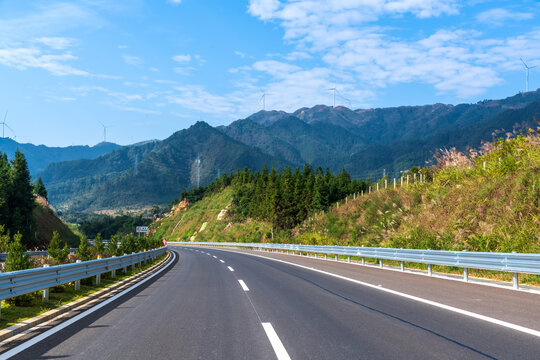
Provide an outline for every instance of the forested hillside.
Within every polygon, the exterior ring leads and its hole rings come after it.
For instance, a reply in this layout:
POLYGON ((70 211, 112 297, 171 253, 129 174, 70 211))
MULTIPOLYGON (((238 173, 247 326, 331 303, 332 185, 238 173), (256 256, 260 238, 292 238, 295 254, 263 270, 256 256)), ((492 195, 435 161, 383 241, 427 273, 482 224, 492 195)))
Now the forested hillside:
POLYGON ((279 158, 284 158, 298 166, 306 162, 314 166, 328 167, 336 173, 345 168, 354 178, 377 179, 385 172, 395 176, 414 165, 422 165, 432 160, 435 152, 444 147, 456 147, 461 150, 469 146, 480 146, 481 141, 492 141, 494 131, 503 129, 510 132, 517 128, 526 129, 533 125, 532 116, 540 114, 540 91, 534 91, 500 100, 485 100, 475 104, 446 105, 442 104, 361 110, 354 111, 344 107, 318 106, 300 109, 291 114, 276 111, 260 112, 245 119, 234 122, 228 126, 219 129, 227 135, 279 158))
POLYGON ((50 194, 50 201, 61 211, 131 210, 169 204, 181 191, 208 184, 221 174, 233 172, 246 167, 252 170, 260 170, 264 167, 282 169, 288 166, 301 167, 307 163, 313 168, 321 167, 335 173, 345 170, 352 179, 375 180, 386 174, 394 178, 415 165, 427 166, 433 163, 433 157, 440 149, 454 147, 463 152, 469 146, 478 147, 484 141, 492 141, 509 133, 517 133, 533 124, 533 115, 540 115, 540 91, 533 91, 498 100, 485 100, 475 104, 445 105, 441 104, 364 110, 352 110, 342 107, 318 106, 300 109, 292 114, 279 111, 261 112, 217 130, 200 121, 188 129, 177 132, 165 140, 123 147, 93 160, 81 160, 50 164, 41 175, 50 194))
POLYGON ((177 132, 163 141, 134 146, 127 146, 96 159, 62 163, 50 165, 41 175, 48 189, 51 202, 61 210, 80 210, 115 209, 133 206, 163 205, 168 204, 184 189, 193 188, 198 183, 197 174, 200 173, 200 184, 207 184, 217 177, 219 173, 231 172, 241 168, 261 169, 264 165, 282 168, 286 163, 232 139, 203 122, 199 122, 188 129, 177 132), (200 170, 197 170, 197 159, 200 159, 200 170))
MULTIPOLYGON (((403 186, 399 177, 394 190, 392 177, 381 179, 378 184, 370 184, 371 190, 357 192, 359 188, 350 187, 341 193, 339 205, 331 201, 326 208, 309 206, 303 221, 291 222, 273 219, 280 204, 268 202, 266 197, 245 193, 246 184, 262 184, 262 181, 231 183, 222 190, 210 193, 200 201, 175 207, 170 215, 152 225, 153 233, 173 240, 190 241, 285 242, 289 243, 355 245, 482 251, 540 252, 540 136, 534 132, 529 135, 484 144, 481 148, 463 152, 452 149, 438 153, 436 167, 428 168, 413 167, 404 179, 403 186)), ((280 217, 298 211, 297 202, 291 202, 287 210, 281 209, 280 217)), ((338 184, 339 175, 330 183, 338 184)), ((263 177, 255 174, 255 180, 263 177)), ((281 178, 289 178, 285 173, 281 178)), ((369 184, 361 184, 361 189, 369 184)))
POLYGON ((22 242, 26 248, 46 248, 54 231, 58 232, 62 241, 75 245, 78 238, 56 215, 46 199, 47 192, 42 182, 38 181, 32 186, 26 159, 23 153, 16 151, 13 160, 9 161, 6 154, 0 154, 0 247, 5 247, 0 251, 6 251, 7 239, 11 238, 17 234, 21 235, 22 242))

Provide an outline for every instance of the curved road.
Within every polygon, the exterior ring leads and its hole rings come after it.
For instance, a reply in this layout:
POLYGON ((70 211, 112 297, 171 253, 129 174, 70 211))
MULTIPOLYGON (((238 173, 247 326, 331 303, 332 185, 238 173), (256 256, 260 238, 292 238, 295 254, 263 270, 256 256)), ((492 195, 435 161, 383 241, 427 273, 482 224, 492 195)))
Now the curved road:
MULTIPOLYGON (((338 278, 285 263, 237 252, 202 248, 171 247, 178 256, 173 265, 156 278, 89 315, 15 355, 13 359, 285 359, 488 359, 508 358, 535 359, 540 355, 540 337, 518 331, 338 278)), ((424 289, 435 297, 441 294, 433 285, 443 287, 468 287, 482 296, 491 292, 502 294, 501 307, 508 296, 523 299, 525 306, 537 305, 523 311, 539 316, 540 296, 429 278, 358 267, 351 265, 323 262, 341 272, 341 266, 348 266, 347 271, 391 278, 399 285, 407 275, 419 290, 424 289)), ((293 262, 294 257, 281 257, 293 262)), ((310 266, 309 260, 299 259, 310 266)))

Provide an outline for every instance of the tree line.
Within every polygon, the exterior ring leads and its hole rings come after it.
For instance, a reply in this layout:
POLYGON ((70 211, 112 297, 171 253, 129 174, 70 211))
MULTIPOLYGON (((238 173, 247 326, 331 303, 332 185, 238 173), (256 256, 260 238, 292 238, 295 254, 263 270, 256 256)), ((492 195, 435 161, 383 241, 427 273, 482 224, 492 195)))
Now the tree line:
POLYGON ((27 162, 23 153, 17 150, 14 157, 10 162, 6 153, 0 154, 0 225, 7 235, 12 235, 21 234, 24 246, 29 247, 35 245, 35 235, 33 211, 35 205, 34 192, 34 188, 31 183, 31 179, 27 162))
POLYGON ((221 190, 228 186, 233 187, 233 198, 231 212, 237 220, 251 218, 271 222, 273 227, 277 229, 291 229, 306 219, 309 214, 321 211, 327 208, 335 202, 344 198, 348 195, 367 190, 369 184, 362 180, 352 180, 349 174, 344 170, 336 175, 331 173, 328 168, 324 171, 320 166, 314 169, 307 163, 303 169, 297 168, 293 170, 289 167, 278 173, 274 167, 269 171, 266 166, 259 172, 245 168, 234 173, 224 174, 207 186, 182 192, 180 198, 175 200, 172 205, 183 199, 192 202, 198 201, 204 197, 221 190))

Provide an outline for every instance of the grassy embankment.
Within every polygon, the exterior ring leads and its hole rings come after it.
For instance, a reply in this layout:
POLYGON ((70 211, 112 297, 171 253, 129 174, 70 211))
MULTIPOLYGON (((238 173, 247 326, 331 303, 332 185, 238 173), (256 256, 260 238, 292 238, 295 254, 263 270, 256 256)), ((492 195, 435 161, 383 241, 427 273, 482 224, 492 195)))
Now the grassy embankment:
MULTIPOLYGON (((447 165, 434 171, 434 182, 413 183, 400 187, 394 190, 392 181, 388 181, 389 189, 382 189, 384 182, 379 183, 381 190, 341 204, 338 209, 334 206, 323 213, 313 214, 286 237, 281 233, 272 241, 325 245, 376 246, 402 248, 509 252, 540 252, 540 140, 537 135, 502 142, 482 156, 477 157, 454 153, 447 153, 447 165)), ((222 220, 217 220, 218 213, 232 202, 232 190, 228 189, 221 194, 204 199, 153 225, 159 234, 172 240, 188 241, 195 234, 195 241, 271 242, 270 223, 248 220, 237 224, 227 216, 222 220), (199 231, 204 222, 208 223, 203 231, 199 231)), ((478 270, 481 275, 509 280, 511 275, 478 270)), ((525 276, 522 281, 540 283, 540 276, 525 276)), ((434 267, 435 271, 460 272, 460 269, 434 267)), ((423 268, 422 264, 407 264, 416 267, 423 268)))
POLYGON ((100 285, 95 285, 95 276, 81 281, 80 290, 76 291, 73 284, 71 283, 56 287, 50 289, 49 301, 45 304, 42 300, 42 291, 32 293, 27 296, 27 304, 16 306, 8 301, 2 301, 1 308, 0 325, 0 329, 2 329, 36 316, 89 295, 95 292, 143 271, 164 259, 164 254, 152 262, 139 267, 129 268, 127 272, 117 271, 115 279, 111 278, 110 273, 102 273, 100 285))
POLYGON ((52 237, 54 231, 58 232, 61 239, 67 243, 71 247, 77 246, 79 242, 79 237, 75 232, 76 230, 71 228, 60 219, 49 206, 48 202, 44 198, 38 197, 36 200, 36 205, 33 211, 35 222, 37 241, 36 241, 40 248, 46 249, 52 237))

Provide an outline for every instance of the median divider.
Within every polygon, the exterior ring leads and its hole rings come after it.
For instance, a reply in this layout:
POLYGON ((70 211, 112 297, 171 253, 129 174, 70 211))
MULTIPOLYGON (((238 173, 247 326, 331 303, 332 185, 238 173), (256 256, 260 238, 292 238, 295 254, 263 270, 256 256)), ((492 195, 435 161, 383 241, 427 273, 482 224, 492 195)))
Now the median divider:
MULTIPOLYGON (((133 275, 126 279, 117 282, 109 286, 92 293, 82 298, 60 306, 35 317, 28 319, 4 329, 0 330, 0 341, 5 341, 18 334, 56 318, 71 311, 74 311, 83 306, 86 307, 92 306, 122 291, 157 271, 170 262, 172 257, 170 252, 166 252, 167 256, 162 261, 139 273, 133 275)), ((163 252, 167 251, 163 247, 163 252)), ((10 274, 5 272, 5 275, 10 274)), ((157 256, 163 255, 161 253, 157 256)))

